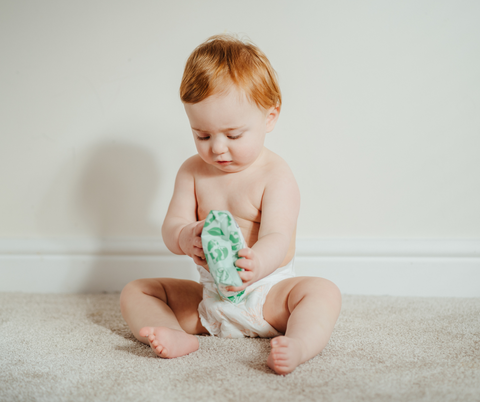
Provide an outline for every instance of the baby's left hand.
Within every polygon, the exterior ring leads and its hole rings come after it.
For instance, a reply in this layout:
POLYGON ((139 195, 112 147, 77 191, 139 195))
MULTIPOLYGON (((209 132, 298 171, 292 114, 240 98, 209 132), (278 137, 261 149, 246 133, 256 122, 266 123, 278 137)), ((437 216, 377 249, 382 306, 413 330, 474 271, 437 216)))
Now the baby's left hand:
POLYGON ((225 290, 229 291, 238 292, 244 290, 248 286, 255 282, 259 279, 260 269, 259 271, 260 263, 257 255, 253 249, 247 247, 238 251, 238 256, 243 258, 238 259, 235 264, 239 268, 245 269, 242 271, 237 271, 241 279, 242 279, 243 285, 239 287, 230 287, 225 290))

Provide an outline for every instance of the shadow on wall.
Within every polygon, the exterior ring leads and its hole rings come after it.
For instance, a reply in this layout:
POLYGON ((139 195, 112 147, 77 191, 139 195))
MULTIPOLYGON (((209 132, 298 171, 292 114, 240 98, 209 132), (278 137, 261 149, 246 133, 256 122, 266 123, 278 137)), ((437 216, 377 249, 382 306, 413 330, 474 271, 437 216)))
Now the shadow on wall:
POLYGON ((150 221, 149 214, 159 183, 159 175, 153 155, 148 151, 135 145, 124 143, 110 143, 101 145, 95 149, 87 163, 86 168, 81 176, 76 199, 79 212, 88 225, 91 232, 100 237, 117 236, 160 236, 160 229, 150 221))
POLYGON ((72 262, 65 269, 61 287, 67 292, 71 290, 93 292, 123 288, 129 278, 135 277, 135 268, 127 256, 122 258, 102 255, 106 240, 114 238, 161 237, 161 229, 150 217, 152 205, 158 191, 160 174, 155 157, 149 150, 132 143, 113 141, 100 144, 78 156, 76 162, 73 156, 59 173, 43 202, 39 212, 38 223, 44 233, 53 235, 61 241, 66 241, 70 252, 79 237, 93 239, 98 246, 98 252, 87 256, 82 255, 65 259, 72 262), (73 243, 69 243, 69 237, 74 237, 73 243))
MULTIPOLYGON (((88 224, 92 232, 98 237, 100 250, 104 248, 105 239, 118 236, 131 238, 137 236, 160 236, 161 229, 151 222, 149 216, 159 183, 159 176, 154 157, 150 152, 135 145, 123 143, 114 143, 100 145, 92 154, 81 177, 77 200, 79 211, 88 224)), ((121 289, 128 282, 128 278, 134 276, 135 270, 134 262, 126 258, 121 258, 113 256, 103 256, 99 254, 91 265, 88 276, 83 279, 83 288, 88 291, 102 291, 106 289, 121 289)))

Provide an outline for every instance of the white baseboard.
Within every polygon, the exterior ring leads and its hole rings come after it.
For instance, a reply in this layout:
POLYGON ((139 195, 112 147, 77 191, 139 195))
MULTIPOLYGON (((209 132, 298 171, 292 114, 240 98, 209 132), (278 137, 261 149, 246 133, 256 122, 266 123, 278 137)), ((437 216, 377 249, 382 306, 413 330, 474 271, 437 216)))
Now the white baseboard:
MULTIPOLYGON (((317 276, 333 280, 345 294, 358 294, 439 297, 480 297, 480 240, 378 240, 348 239, 297 239, 296 271, 298 276, 317 276)), ((171 255, 160 239, 94 239, 58 238, 54 239, 0 239, 0 291, 10 291, 52 293, 103 292, 119 291, 131 280, 147 277, 173 277, 183 279, 199 280, 194 264, 188 257, 171 255)))

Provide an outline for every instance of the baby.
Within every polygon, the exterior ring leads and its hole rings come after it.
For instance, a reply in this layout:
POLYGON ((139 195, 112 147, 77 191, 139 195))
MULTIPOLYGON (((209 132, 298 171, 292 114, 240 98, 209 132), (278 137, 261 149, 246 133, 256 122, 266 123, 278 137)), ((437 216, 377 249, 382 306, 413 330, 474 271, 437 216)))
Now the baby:
POLYGON ((198 153, 185 161, 178 171, 174 191, 162 229, 165 245, 175 254, 186 254, 194 260, 200 273, 200 282, 168 278, 140 279, 129 283, 123 290, 120 299, 122 314, 133 334, 139 341, 150 345, 156 355, 165 358, 184 356, 197 350, 200 346, 196 335, 207 334, 233 338, 247 336, 272 338, 267 365, 278 374, 287 374, 322 351, 329 340, 341 308, 341 294, 331 281, 315 277, 296 277, 294 270, 296 224, 300 205, 299 190, 293 174, 285 161, 264 146, 266 134, 274 130, 281 108, 281 95, 275 72, 267 58, 256 46, 225 34, 212 37, 196 48, 187 61, 180 89, 181 98, 192 129, 194 142, 198 153), (236 263, 243 286, 226 288, 234 293, 246 289, 242 301, 236 304, 220 296, 209 273, 200 238, 205 219, 211 210, 229 211, 241 229, 247 246, 238 252, 239 258, 236 263))

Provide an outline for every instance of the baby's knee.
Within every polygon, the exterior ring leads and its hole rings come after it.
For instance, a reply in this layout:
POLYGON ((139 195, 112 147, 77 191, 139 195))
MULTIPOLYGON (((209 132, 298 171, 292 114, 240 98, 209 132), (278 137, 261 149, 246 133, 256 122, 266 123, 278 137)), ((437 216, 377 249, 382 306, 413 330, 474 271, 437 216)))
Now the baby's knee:
POLYGON ((143 279, 138 279, 128 283, 123 289, 121 293, 121 295, 127 294, 133 291, 139 290, 139 289, 143 287, 143 279))
POLYGON ((130 300, 135 299, 139 295, 143 294, 148 295, 154 295, 161 298, 161 296, 165 293, 160 281, 152 279, 138 279, 128 283, 123 289, 120 295, 120 303, 121 307, 129 303, 130 300))
POLYGON ((318 289, 325 295, 326 295, 333 300, 337 300, 341 302, 341 294, 340 290, 336 284, 327 279, 323 278, 315 278, 317 282, 318 289))
POLYGON ((314 287, 312 291, 313 294, 321 295, 322 298, 329 301, 331 304, 339 306, 341 305, 341 293, 337 285, 328 279, 315 277, 316 278, 310 278, 314 287))
POLYGON ((138 292, 139 285, 138 282, 140 280, 135 280, 133 281, 128 283, 122 290, 120 296, 120 303, 121 307, 125 307, 124 306, 128 301, 131 297, 131 296, 137 292, 138 292))
POLYGON ((292 290, 290 296, 289 304, 293 307, 306 297, 322 300, 327 300, 330 302, 339 306, 341 305, 341 293, 338 287, 332 282, 324 278, 316 277, 304 277, 302 281, 298 283, 292 290))

